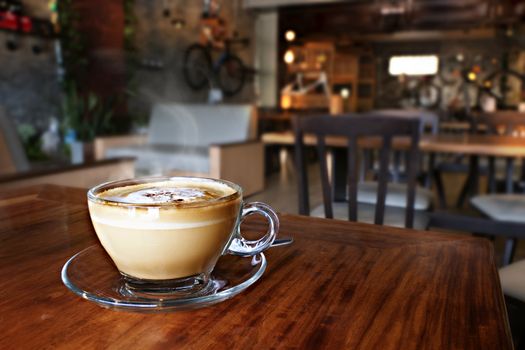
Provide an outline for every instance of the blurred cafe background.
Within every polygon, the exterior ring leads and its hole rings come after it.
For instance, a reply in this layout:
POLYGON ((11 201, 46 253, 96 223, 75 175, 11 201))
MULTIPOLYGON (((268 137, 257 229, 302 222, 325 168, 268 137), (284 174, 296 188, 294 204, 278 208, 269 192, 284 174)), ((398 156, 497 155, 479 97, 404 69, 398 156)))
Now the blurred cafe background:
POLYGON ((424 230, 479 236, 492 244, 516 346, 525 346, 520 337, 525 327, 525 241, 525 166, 525 0, 14 0, 0 0, 0 192, 41 184, 87 188, 106 181, 143 176, 168 175, 195 175, 226 179, 241 184, 249 201, 262 200, 281 212, 348 220, 348 201, 358 199, 349 220, 424 230), (382 142, 369 138, 346 142, 340 138, 351 135, 364 136, 372 133, 389 136, 382 142), (396 132, 407 128, 407 120, 417 124, 417 133, 396 132), (355 157, 348 155, 358 147, 355 157))

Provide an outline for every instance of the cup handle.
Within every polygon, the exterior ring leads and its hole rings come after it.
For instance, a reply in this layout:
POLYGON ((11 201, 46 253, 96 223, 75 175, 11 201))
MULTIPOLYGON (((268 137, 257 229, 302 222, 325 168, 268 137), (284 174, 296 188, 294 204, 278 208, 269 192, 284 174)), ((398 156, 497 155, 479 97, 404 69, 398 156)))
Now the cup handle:
POLYGON ((237 227, 237 232, 230 244, 227 253, 240 256, 252 256, 258 254, 271 246, 274 241, 279 230, 279 220, 277 215, 271 207, 264 203, 258 202, 253 202, 251 203, 243 204, 240 222, 237 227), (240 231, 240 227, 243 220, 247 217, 256 214, 264 216, 268 222, 268 230, 264 236, 257 240, 251 241, 244 238, 240 231))

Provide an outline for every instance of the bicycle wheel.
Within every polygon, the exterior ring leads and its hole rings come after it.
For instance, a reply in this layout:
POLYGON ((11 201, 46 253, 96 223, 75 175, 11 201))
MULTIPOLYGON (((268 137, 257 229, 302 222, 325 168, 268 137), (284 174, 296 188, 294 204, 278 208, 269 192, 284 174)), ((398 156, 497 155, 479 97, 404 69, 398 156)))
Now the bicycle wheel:
POLYGON ((218 68, 218 82, 221 89, 226 96, 232 96, 238 93, 242 88, 244 84, 245 80, 245 69, 243 64, 241 60, 236 56, 229 55, 221 63, 218 68))
POLYGON ((417 104, 421 107, 426 108, 436 108, 440 105, 441 99, 441 91, 440 87, 436 85, 431 82, 423 82, 418 85, 416 95, 417 100, 417 104))
POLYGON ((500 108, 505 108, 514 107, 521 101, 521 92, 525 84, 525 76, 511 69, 501 70, 494 72, 487 76, 483 84, 486 93, 496 98, 500 108))
POLYGON ((462 63, 455 60, 446 60, 441 66, 439 70, 438 75, 442 83, 449 86, 456 85, 462 82, 462 77, 463 71, 464 69, 462 63))
POLYGON ((211 58, 206 48, 198 44, 194 44, 186 49, 184 56, 183 73, 188 86, 194 90, 198 90, 210 85, 209 80, 210 80, 211 64, 211 58))

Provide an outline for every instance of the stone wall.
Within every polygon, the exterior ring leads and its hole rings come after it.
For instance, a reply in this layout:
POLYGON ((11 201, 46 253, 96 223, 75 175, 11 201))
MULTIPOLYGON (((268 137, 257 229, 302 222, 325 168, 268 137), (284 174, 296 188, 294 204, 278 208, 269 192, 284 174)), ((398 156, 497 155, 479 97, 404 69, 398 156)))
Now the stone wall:
MULTIPOLYGON (((187 47, 199 39, 200 27, 199 22, 203 5, 203 0, 167 0, 163 1, 135 0, 135 14, 137 19, 136 32, 136 41, 137 55, 140 60, 157 61, 162 62, 165 67, 161 70, 156 70, 145 68, 138 68, 134 76, 134 86, 138 95, 129 101, 130 110, 148 113, 151 104, 157 101, 190 102, 207 102, 208 90, 194 91, 190 89, 184 81, 183 72, 183 54, 187 47), (171 21, 176 18, 183 18, 186 26, 177 30, 171 21), (166 8, 170 10, 170 17, 165 17, 162 11, 166 8)), ((241 37, 253 38, 254 24, 254 16, 242 9, 242 0, 221 0, 221 16, 226 19, 230 33, 235 29, 241 37)), ((243 90, 238 94, 230 98, 225 98, 225 102, 240 102, 253 101, 254 95, 253 83, 248 81, 243 90)), ((254 44, 253 40, 247 48, 236 47, 233 51, 249 66, 253 66, 254 44)))
MULTIPOLYGON (((57 76, 57 69, 53 41, 45 41, 29 36, 19 36, 18 40, 19 48, 15 51, 8 51, 5 44, 12 35, 6 32, 0 32, 0 103, 6 110, 9 116, 14 120, 15 124, 26 123, 31 123, 38 129, 46 129, 50 118, 58 114, 59 86, 57 76), (42 46, 43 52, 36 56, 32 51, 32 46, 36 44, 42 46)), ((47 5, 47 1, 37 0, 24 0, 25 12, 32 16, 43 18, 49 18, 50 14, 47 5)))
MULTIPOLYGON (((193 91, 185 83, 182 72, 183 53, 188 46, 199 39, 199 21, 202 9, 202 0, 135 0, 134 12, 137 20, 135 39, 138 60, 152 60, 161 62, 165 65, 163 70, 154 70, 142 67, 135 67, 131 87, 134 96, 129 99, 129 114, 148 115, 152 104, 157 101, 190 102, 206 102, 208 95, 208 90, 193 91), (171 20, 181 16, 187 24, 181 29, 176 29, 171 20), (171 15, 168 19, 162 12, 166 8, 170 9, 171 15)), ((58 115, 60 89, 57 76, 57 66, 53 42, 44 42, 44 51, 38 55, 33 54, 31 48, 37 39, 29 37, 20 37, 20 48, 16 51, 8 51, 4 44, 8 37, 8 33, 0 32, 0 103, 16 123, 30 123, 40 130, 45 129, 51 117, 58 115)), ((241 0, 221 0, 221 16, 226 19, 230 31, 237 30, 240 36, 253 38, 254 23, 253 16, 243 10, 241 0)), ((25 11, 30 15, 45 18, 50 16, 46 1, 38 0, 24 0, 25 11)), ((225 98, 225 102, 240 102, 253 101, 254 93, 253 83, 249 81, 240 93, 230 98, 225 98)), ((254 46, 253 41, 247 48, 235 48, 235 53, 249 66, 253 66, 254 46)), ((90 59, 96 56, 98 60, 105 55, 96 55, 90 52, 90 59)), ((107 66, 112 67, 109 58, 107 66)), ((111 21, 106 21, 106 25, 111 25, 111 21)), ((79 1, 85 4, 94 2, 79 1)))

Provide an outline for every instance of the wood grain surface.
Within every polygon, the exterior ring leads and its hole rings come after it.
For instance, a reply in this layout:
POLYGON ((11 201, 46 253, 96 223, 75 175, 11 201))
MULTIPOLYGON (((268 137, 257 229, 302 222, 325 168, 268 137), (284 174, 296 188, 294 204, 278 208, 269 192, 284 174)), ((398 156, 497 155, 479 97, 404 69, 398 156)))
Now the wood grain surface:
MULTIPOLYGON (((0 349, 46 349, 53 348, 76 349, 179 349, 256 348, 269 349, 318 348, 337 349, 512 349, 501 289, 489 242, 481 239, 282 214, 281 236, 292 236, 296 239, 292 245, 270 249, 267 253, 268 269, 260 281, 234 298, 204 309, 172 313, 140 314, 104 309, 73 294, 60 281, 60 270, 67 259, 81 249, 97 243, 88 215, 84 190, 53 186, 42 186, 0 193, 0 321, 2 331, 0 349)), ((255 221, 245 224, 250 231, 263 229, 262 222, 255 221)))
MULTIPOLYGON (((521 157, 525 156, 525 137, 518 137, 493 135, 443 134, 445 135, 426 135, 422 136, 419 144, 419 149, 424 152, 441 153, 449 153, 484 156, 509 157, 521 157)), ((290 132, 270 132, 262 134, 262 140, 265 144, 294 145, 294 135, 290 132)), ((366 148, 379 148, 381 142, 376 138, 362 138, 359 143, 360 146, 366 148)), ((346 147, 346 143, 344 138, 332 137, 326 137, 326 143, 328 146, 341 147, 346 147)), ((393 147, 396 149, 408 149, 409 145, 409 140, 401 138, 397 138, 393 140, 393 147)), ((316 140, 313 135, 305 135, 304 142, 307 145, 316 145, 316 140)))

